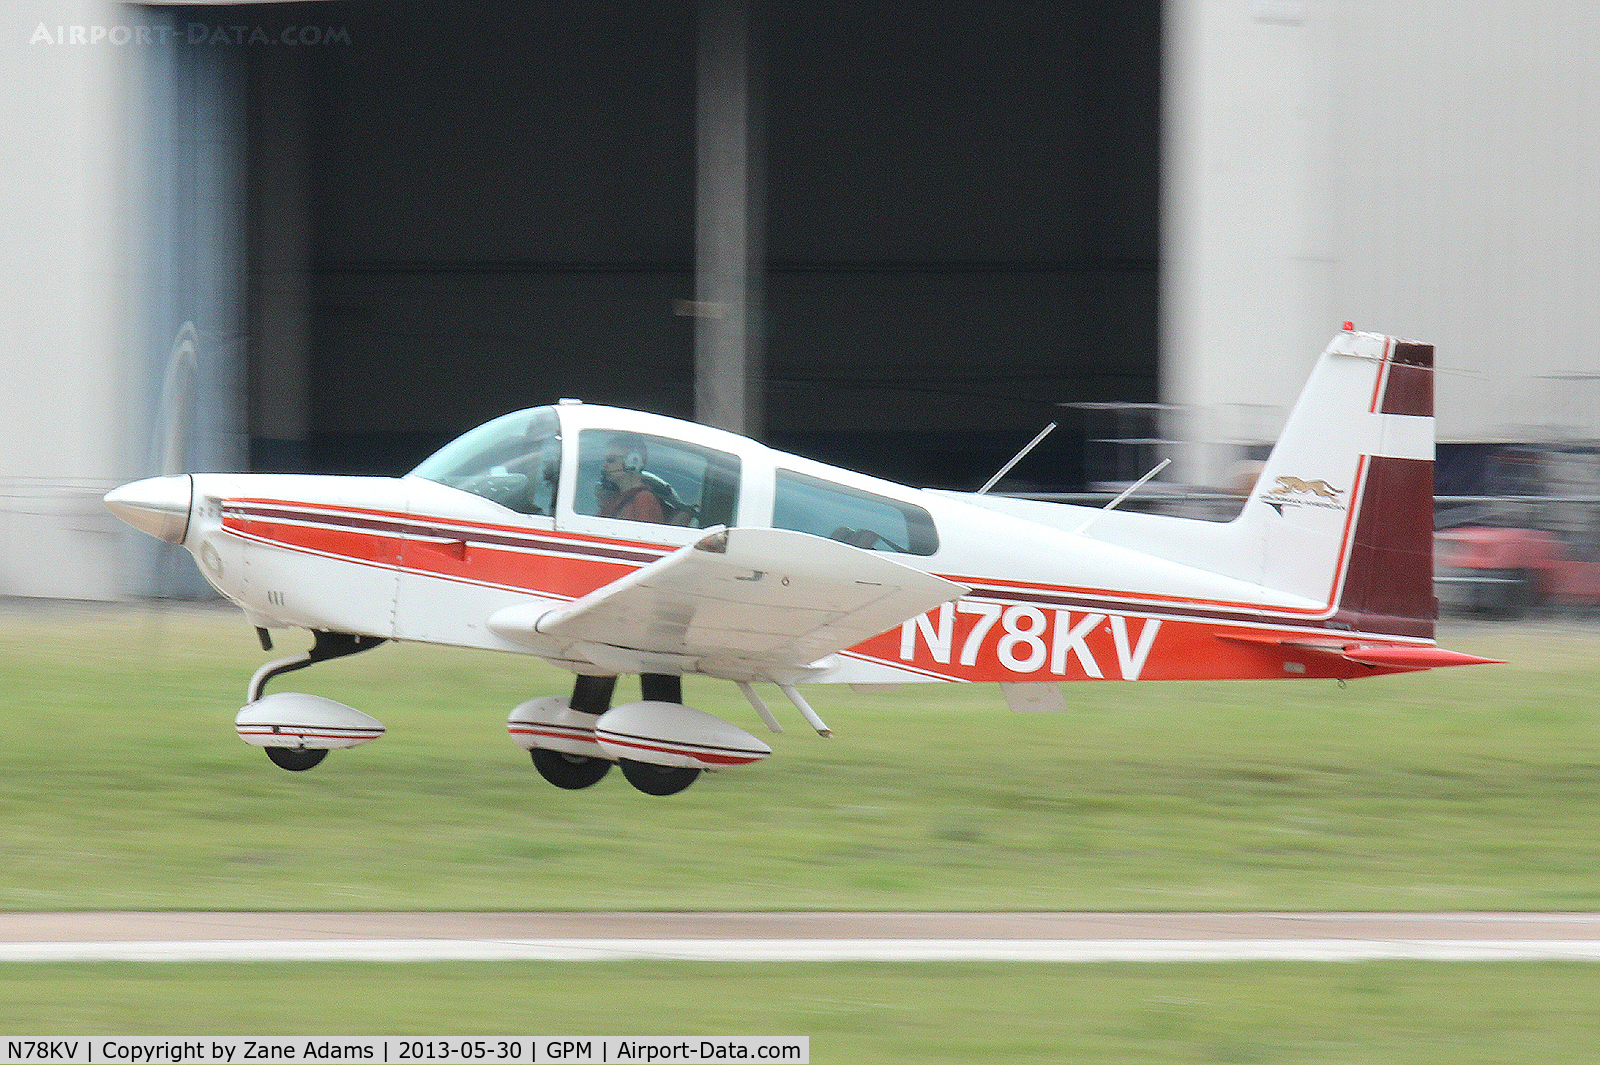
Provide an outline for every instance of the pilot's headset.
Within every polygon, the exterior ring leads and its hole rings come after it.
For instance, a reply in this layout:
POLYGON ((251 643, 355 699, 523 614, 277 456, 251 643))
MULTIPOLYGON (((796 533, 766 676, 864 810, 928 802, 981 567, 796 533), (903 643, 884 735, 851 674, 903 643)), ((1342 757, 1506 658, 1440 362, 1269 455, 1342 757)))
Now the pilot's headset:
POLYGON ((636 474, 643 470, 646 464, 646 451, 644 443, 636 434, 626 433, 613 438, 611 443, 613 447, 621 447, 625 449, 621 456, 623 469, 630 474, 636 474))
MULTIPOLYGON (((621 462, 623 470, 630 474, 638 474, 643 470, 646 464, 644 445, 635 438, 612 438, 611 447, 622 445, 627 449, 621 453, 621 462)), ((603 487, 607 485, 606 474, 602 466, 599 483, 603 487)))

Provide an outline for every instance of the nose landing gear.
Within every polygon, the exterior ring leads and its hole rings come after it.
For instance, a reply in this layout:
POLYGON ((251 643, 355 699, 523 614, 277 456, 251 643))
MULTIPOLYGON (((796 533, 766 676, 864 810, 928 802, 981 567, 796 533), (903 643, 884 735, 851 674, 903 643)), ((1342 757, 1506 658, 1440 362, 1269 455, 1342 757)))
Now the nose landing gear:
MULTIPOLYGON (((314 631, 314 645, 306 654, 272 661, 259 668, 249 681, 247 702, 236 718, 236 731, 247 743, 264 748, 268 758, 279 767, 292 772, 304 772, 322 763, 329 749, 356 746, 384 735, 384 726, 374 718, 334 700, 301 693, 263 694, 266 684, 276 676, 321 662, 369 650, 387 641, 382 638, 340 632, 314 631)), ((263 631, 263 648, 271 648, 263 631)))

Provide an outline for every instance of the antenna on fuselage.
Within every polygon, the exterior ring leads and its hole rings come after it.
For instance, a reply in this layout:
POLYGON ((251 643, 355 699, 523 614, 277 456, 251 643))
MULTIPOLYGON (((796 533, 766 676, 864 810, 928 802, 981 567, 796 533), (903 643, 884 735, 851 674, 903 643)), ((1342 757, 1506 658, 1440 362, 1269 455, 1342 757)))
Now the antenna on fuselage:
POLYGON ((1172 458, 1166 458, 1119 494, 1102 508, 1098 510, 1074 530, 1074 534, 1081 535, 1104 514, 1114 509, 1163 470, 1172 462, 1172 458))
POLYGON ((1057 427, 1057 423, 1051 422, 1031 441, 995 473, 975 494, 984 495, 1046 438, 1057 427))

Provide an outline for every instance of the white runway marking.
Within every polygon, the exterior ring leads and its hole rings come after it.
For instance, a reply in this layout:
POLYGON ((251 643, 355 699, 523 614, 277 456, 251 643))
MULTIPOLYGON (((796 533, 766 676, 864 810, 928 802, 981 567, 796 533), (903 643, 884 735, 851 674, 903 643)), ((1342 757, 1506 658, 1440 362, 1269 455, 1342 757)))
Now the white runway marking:
POLYGON ((1391 959, 1449 961, 1560 960, 1600 961, 1599 940, 1125 939, 1063 940, 1017 939, 535 939, 489 940, 415 939, 253 940, 54 942, 0 943, 0 962, 190 961, 339 961, 394 962, 491 960, 582 961, 641 959, 728 962, 879 961, 895 962, 992 961, 1051 963, 1281 960, 1286 961, 1358 961, 1391 959))
POLYGON ((377 913, 174 911, 110 913, 0 912, 0 962, 97 961, 444 961, 483 960, 579 961, 641 959, 729 962, 878 961, 1010 961, 1056 963, 1130 961, 1574 960, 1600 961, 1600 913, 840 913, 538 912, 377 913))

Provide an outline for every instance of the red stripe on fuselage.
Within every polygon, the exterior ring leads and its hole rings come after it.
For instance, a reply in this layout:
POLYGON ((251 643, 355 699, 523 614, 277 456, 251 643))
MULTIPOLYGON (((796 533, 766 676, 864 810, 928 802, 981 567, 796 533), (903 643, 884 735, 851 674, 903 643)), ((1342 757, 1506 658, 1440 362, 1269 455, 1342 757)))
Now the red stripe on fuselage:
MULTIPOLYGON (((1039 617, 1012 615, 985 626, 983 615, 956 613, 951 619, 948 640, 935 640, 913 619, 909 641, 902 626, 854 646, 847 655, 925 678, 965 682, 1036 682, 1146 680, 1351 678, 1412 669, 1363 664, 1291 646, 1329 640, 1375 646, 1384 638, 1325 628, 1226 625, 1206 621, 1104 614, 1097 611, 1045 610, 1042 626, 1039 617), (910 643, 911 658, 901 657, 910 643), (1228 639, 1246 633, 1246 640, 1228 639)), ((1397 642, 1385 646, 1403 647, 1432 646, 1397 642)), ((1005 611, 1028 609, 1014 605, 1005 611)))
POLYGON ((1369 456, 1358 457, 1350 503, 1346 510, 1340 552, 1324 602, 1315 608, 1276 607, 1259 602, 1168 596, 1157 593, 1133 593, 1087 588, 1076 588, 987 577, 940 574, 950 580, 967 585, 980 597, 1012 600, 1040 605, 1115 612, 1131 611, 1176 619, 1220 621, 1251 620, 1302 622, 1334 616, 1349 559, 1355 517, 1362 509, 1369 456))
MULTIPOLYGON (((237 500, 224 504, 224 528, 259 542, 439 578, 574 599, 669 553, 673 548, 566 533, 526 530, 464 522, 429 522, 417 517, 354 509, 297 506, 279 501, 237 500)), ((1161 616, 1220 621, 1248 618, 1306 619, 1331 614, 1338 581, 1330 588, 1326 605, 1315 608, 1268 607, 1264 604, 1145 593, 1136 594, 951 573, 940 576, 972 587, 982 597, 1089 610, 1158 612, 1161 616)), ((1347 515, 1344 539, 1348 547, 1350 519, 1347 515)))
POLYGON ((412 516, 352 508, 296 505, 272 500, 230 500, 223 505, 223 527, 230 532, 267 545, 436 578, 562 598, 577 598, 669 552, 669 548, 581 535, 456 521, 431 522, 412 516))
MULTIPOLYGON (((429 577, 573 600, 671 552, 671 547, 568 533, 438 519, 355 508, 301 505, 275 500, 235 500, 224 503, 224 528, 259 543, 429 577)), ((1368 458, 1361 456, 1333 582, 1325 605, 1306 610, 1255 603, 1068 587, 1013 580, 943 575, 974 588, 973 600, 999 601, 1000 609, 1026 608, 1044 612, 1058 625, 1092 613, 1127 617, 1120 650, 1107 623, 1083 638, 1085 652, 1095 659, 1104 679, 1119 679, 1145 624, 1165 623, 1136 671, 1141 679, 1217 678, 1283 676, 1283 654, 1252 647, 1219 648, 1216 636, 1241 622, 1251 631, 1279 631, 1274 622, 1291 626, 1280 633, 1287 637, 1327 631, 1303 626, 1334 614, 1351 551, 1353 517, 1362 510, 1368 458)), ((1071 669, 1023 672, 1005 667, 996 656, 997 641, 1010 635, 1013 661, 1028 656, 1016 652, 1020 636, 995 622, 986 653, 970 666, 936 660, 920 650, 911 660, 900 659, 900 626, 848 649, 848 655, 934 679, 977 681, 1088 679, 1076 649, 1064 657, 1071 669)), ((1307 662, 1302 676, 1353 676, 1374 672, 1348 663, 1307 662)))

